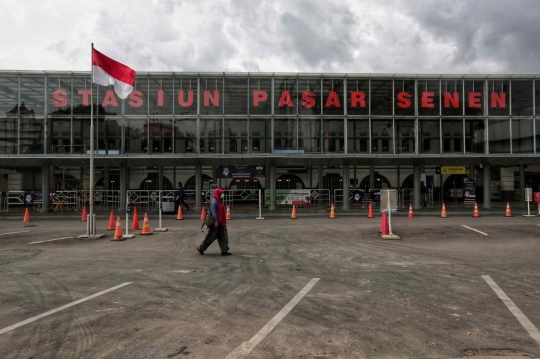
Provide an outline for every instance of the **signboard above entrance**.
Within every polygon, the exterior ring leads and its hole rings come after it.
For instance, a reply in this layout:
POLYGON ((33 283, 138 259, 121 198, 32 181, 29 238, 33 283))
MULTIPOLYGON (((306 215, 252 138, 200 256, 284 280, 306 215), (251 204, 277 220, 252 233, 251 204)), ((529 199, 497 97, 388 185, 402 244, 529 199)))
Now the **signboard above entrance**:
POLYGON ((256 178, 265 177, 265 166, 259 165, 246 165, 244 166, 217 166, 216 171, 216 178, 256 178))
MULTIPOLYGON (((469 174, 470 172, 470 168, 466 166, 441 166, 440 169, 440 173, 443 174, 469 174)), ((439 173, 439 171, 436 172, 439 173)))

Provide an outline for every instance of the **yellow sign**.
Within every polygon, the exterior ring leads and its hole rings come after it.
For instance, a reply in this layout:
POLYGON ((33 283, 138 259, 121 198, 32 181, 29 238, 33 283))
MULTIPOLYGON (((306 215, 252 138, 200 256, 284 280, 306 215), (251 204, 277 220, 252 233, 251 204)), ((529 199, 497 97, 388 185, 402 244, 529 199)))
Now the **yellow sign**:
POLYGON ((441 174, 469 174, 470 172, 470 168, 466 166, 441 166, 441 174))

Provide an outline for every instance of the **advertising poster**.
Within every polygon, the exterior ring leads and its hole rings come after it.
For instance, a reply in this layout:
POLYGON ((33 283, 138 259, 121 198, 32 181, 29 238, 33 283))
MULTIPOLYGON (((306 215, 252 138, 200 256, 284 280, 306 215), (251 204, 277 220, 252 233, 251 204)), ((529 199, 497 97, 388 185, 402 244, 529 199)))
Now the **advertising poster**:
POLYGON ((24 193, 24 204, 27 205, 32 205, 38 203, 42 203, 42 192, 40 191, 27 191, 25 192, 24 193))
MULTIPOLYGON (((310 190, 308 189, 296 190, 298 189, 276 189, 276 205, 306 205, 310 203, 310 190)), ((265 204, 270 206, 270 190, 265 190, 265 204)))
POLYGON ((474 204, 476 201, 476 190, 475 179, 471 177, 464 179, 464 188, 463 193, 464 203, 469 204, 474 204))
POLYGON ((216 167, 216 178, 253 178, 266 177, 265 170, 265 166, 259 165, 233 166, 220 166, 222 165, 216 167))

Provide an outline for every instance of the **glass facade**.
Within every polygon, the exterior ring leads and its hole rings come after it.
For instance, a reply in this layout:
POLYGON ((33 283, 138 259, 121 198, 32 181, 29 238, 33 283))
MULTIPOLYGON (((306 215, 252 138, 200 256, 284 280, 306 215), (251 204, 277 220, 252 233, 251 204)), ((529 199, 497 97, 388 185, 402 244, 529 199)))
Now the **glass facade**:
POLYGON ((460 76, 410 76, 314 74, 213 74, 139 73, 132 94, 125 100, 118 99, 112 88, 95 85, 91 94, 89 73, 0 72, 0 154, 88 154, 90 142, 90 101, 93 96, 94 105, 95 147, 98 154, 178 154, 184 156, 200 154, 225 154, 229 155, 270 154, 395 155, 472 154, 536 154, 540 147, 537 114, 540 109, 540 81, 524 75, 501 77, 472 75, 460 76))

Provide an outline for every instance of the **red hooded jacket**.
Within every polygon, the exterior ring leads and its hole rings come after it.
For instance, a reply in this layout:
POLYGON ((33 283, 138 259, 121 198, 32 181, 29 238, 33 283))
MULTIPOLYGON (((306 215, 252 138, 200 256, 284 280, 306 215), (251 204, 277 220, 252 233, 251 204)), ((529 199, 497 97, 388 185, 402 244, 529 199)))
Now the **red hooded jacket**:
POLYGON ((217 200, 217 205, 218 203, 217 210, 218 224, 223 227, 226 226, 226 213, 223 201, 222 202, 221 195, 225 192, 221 189, 219 188, 214 191, 213 198, 217 200))

